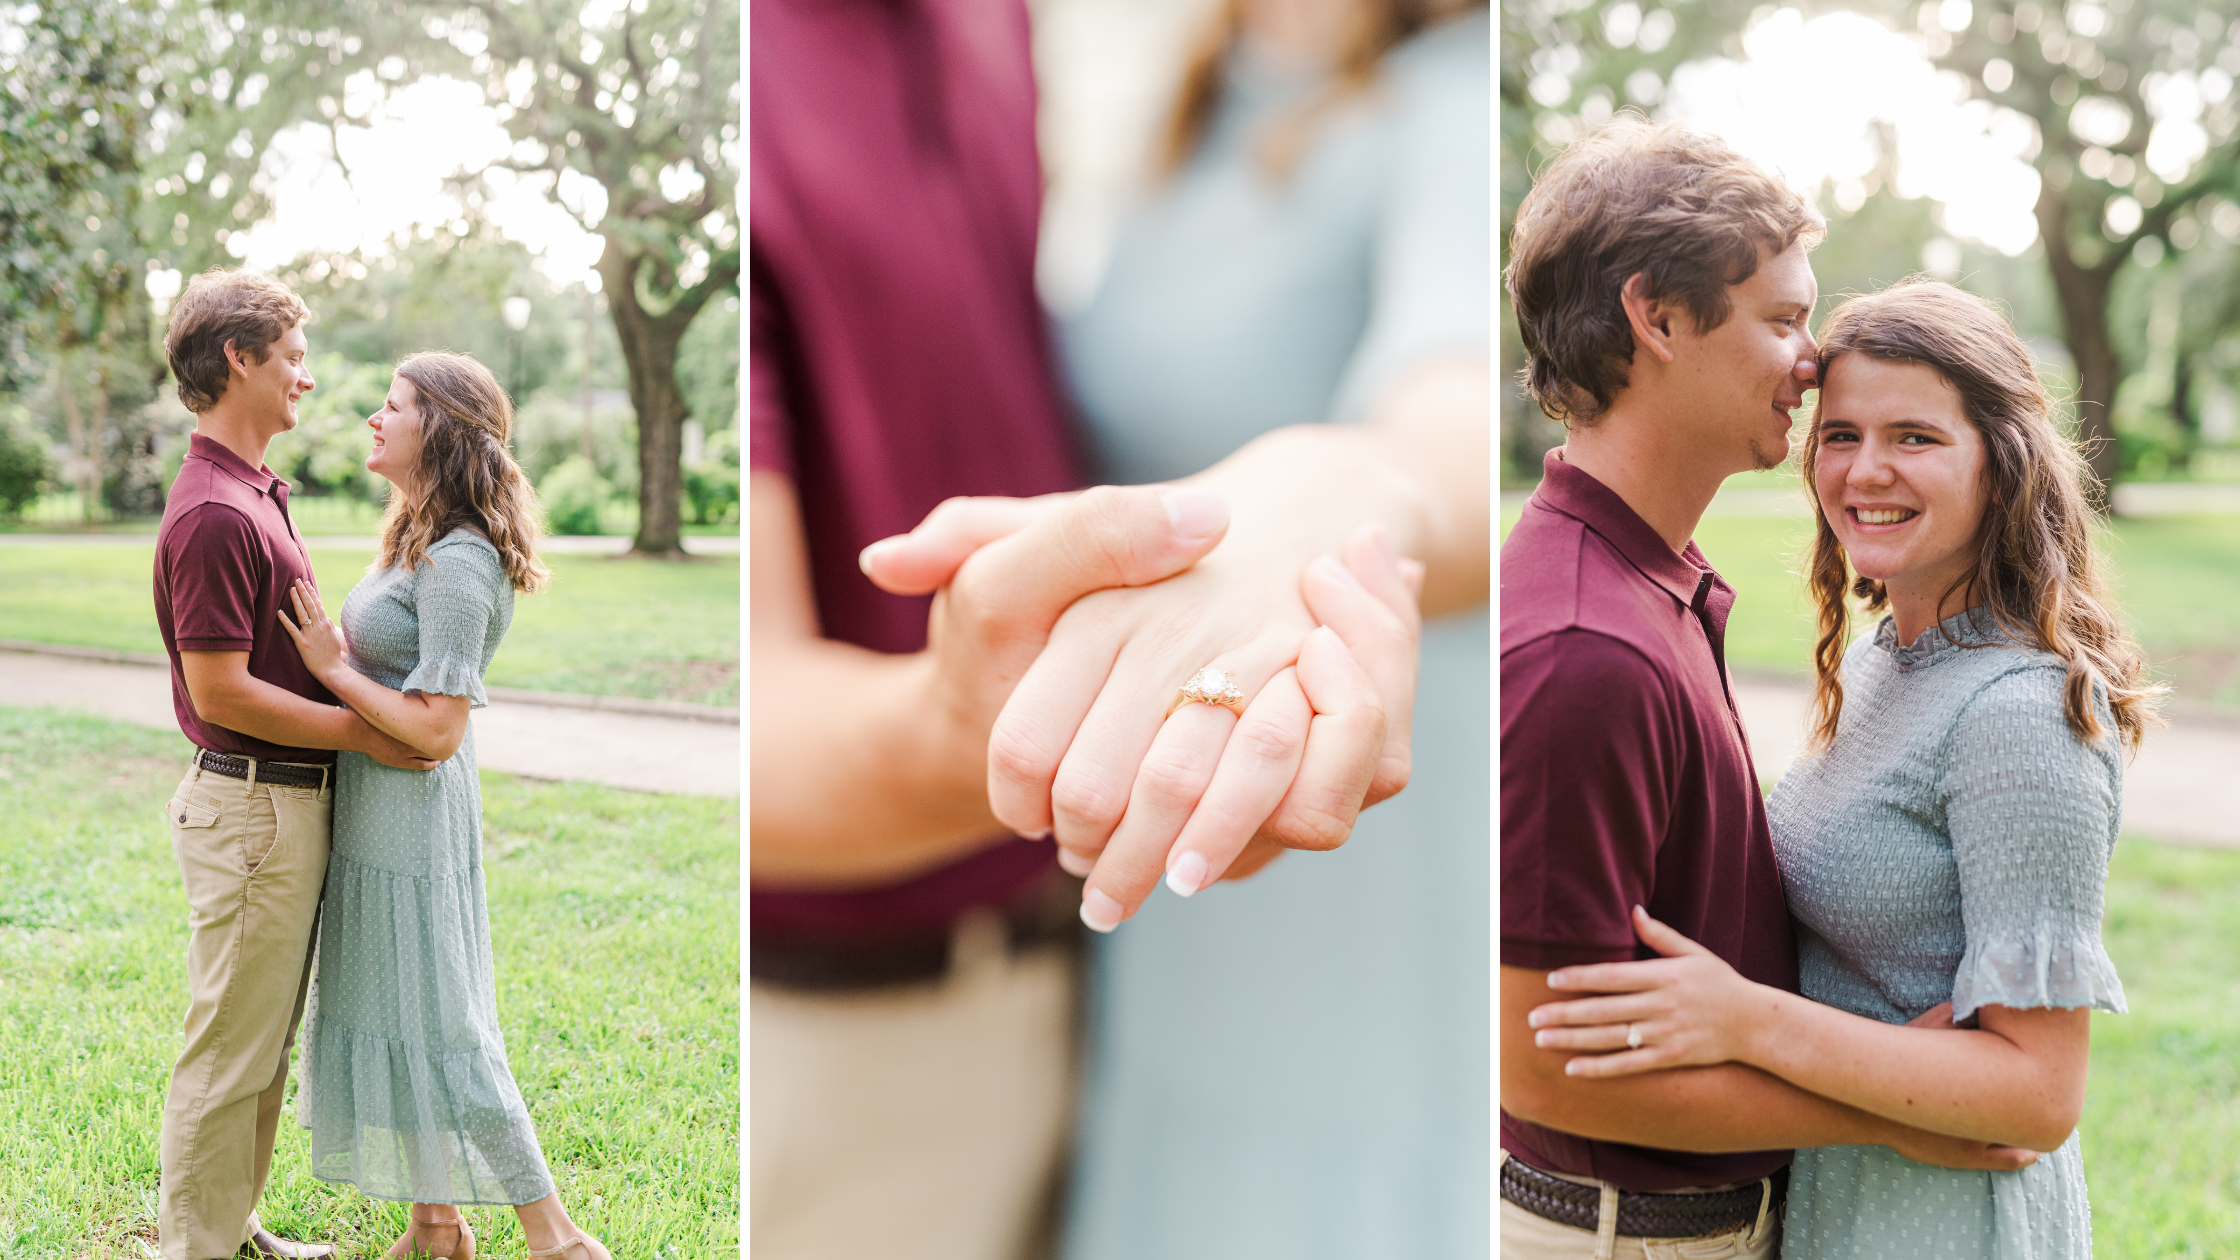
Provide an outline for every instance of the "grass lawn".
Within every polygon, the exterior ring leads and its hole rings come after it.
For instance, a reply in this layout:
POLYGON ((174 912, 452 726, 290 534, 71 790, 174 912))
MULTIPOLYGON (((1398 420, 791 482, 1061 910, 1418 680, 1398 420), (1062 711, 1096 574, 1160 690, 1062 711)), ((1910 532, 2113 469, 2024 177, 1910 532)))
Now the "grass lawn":
MULTIPOLYGON (((578 555, 549 555, 554 581, 543 595, 517 597, 514 623, 485 680, 491 685, 736 706, 739 702, 740 562, 731 556, 667 562, 578 555)), ((152 602, 152 542, 10 546, 0 537, 0 637, 161 653, 152 602)), ((371 561, 370 552, 314 547, 311 553, 330 611, 337 609, 371 561)))
MULTIPOLYGON (((2104 537, 2105 553, 2113 565, 2119 602, 2159 676, 2187 698, 2240 706, 2240 516, 2165 516, 2114 520, 2104 537)), ((1737 590, 1737 602, 1729 624, 1728 657, 1734 664, 1807 674, 1816 621, 1799 576, 1812 525, 1809 518, 1707 516, 1694 535, 1704 553, 1737 590)), ((1503 532, 1516 520, 1517 508, 1503 513, 1503 532)))
POLYGON ((2230 909, 2240 898, 2240 853, 2163 846, 2126 836, 2114 852, 2104 937, 2126 989, 2130 1014, 2093 1016, 2091 1076, 2080 1130, 2094 1217, 2095 1253, 2105 1260, 2240 1256, 2240 1055, 2240 972, 2231 963, 2240 952, 2240 918, 2230 909))
MULTIPOLYGON (((735 1252, 739 1243, 739 856, 737 802, 549 784, 484 773, 485 856, 501 1018, 512 1065, 563 1198, 575 1218, 620 1256, 659 1259, 735 1252)), ((0 1070, 0 1257, 138 1258, 154 1239, 159 1115, 184 1005, 185 902, 159 810, 182 771, 188 747, 178 735, 51 711, 0 708, 0 1070)), ((261 1215, 280 1234, 341 1242, 349 1259, 376 1255, 404 1228, 405 1208, 313 1179, 290 1104, 261 1215)), ((484 1255, 522 1255, 526 1250, 509 1209, 470 1208, 484 1255)))

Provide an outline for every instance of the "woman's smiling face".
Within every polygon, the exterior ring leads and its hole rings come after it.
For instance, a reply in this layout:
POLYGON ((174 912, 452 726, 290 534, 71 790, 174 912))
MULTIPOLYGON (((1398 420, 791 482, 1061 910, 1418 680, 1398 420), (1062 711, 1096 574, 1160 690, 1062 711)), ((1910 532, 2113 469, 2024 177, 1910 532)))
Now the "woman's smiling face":
POLYGON ((369 418, 368 423, 374 433, 374 446, 365 466, 408 494, 415 493, 411 483, 415 476, 422 444, 422 422, 417 403, 417 391, 409 380, 400 375, 394 377, 382 409, 369 418))
POLYGON ((1840 355, 1828 369, 1819 398, 1814 486, 1821 508, 1856 572, 1887 584, 1894 604, 1928 603, 1935 610, 1945 591, 1973 571, 1977 554, 1977 535, 1986 504, 1983 442, 1957 391, 1929 366, 1853 353, 1840 355))

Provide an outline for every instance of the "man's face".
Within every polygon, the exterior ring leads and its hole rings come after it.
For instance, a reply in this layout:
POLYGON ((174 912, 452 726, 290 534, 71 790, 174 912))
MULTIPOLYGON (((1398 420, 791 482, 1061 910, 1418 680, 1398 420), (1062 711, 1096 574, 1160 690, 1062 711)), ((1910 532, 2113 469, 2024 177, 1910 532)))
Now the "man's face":
POLYGON ((306 365, 307 339, 300 323, 265 347, 265 360, 259 364, 251 356, 235 353, 229 357, 237 374, 229 379, 226 396, 230 402, 236 392, 273 435, 297 427, 298 421, 297 403, 301 396, 316 386, 306 365))
POLYGON ((1801 404, 1804 390, 1812 386, 1816 346, 1806 324, 1817 299, 1817 285, 1802 245, 1794 245, 1779 255, 1761 254, 1760 265, 1747 280, 1726 289, 1731 311, 1725 322, 1700 336, 1685 317, 1680 318, 1673 375, 1675 419, 1687 423, 1707 460, 1731 471, 1772 468, 1788 457, 1791 410, 1801 404))

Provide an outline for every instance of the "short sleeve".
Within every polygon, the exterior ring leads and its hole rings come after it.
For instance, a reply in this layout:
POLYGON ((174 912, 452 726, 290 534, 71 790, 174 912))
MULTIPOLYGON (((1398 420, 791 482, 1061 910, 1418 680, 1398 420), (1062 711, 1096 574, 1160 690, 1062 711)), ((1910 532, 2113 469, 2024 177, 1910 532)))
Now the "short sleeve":
POLYGON ((405 693, 460 695, 470 698, 470 708, 487 705, 481 678, 488 635, 509 582, 501 564, 486 544, 462 543, 431 548, 426 567, 419 573, 413 594, 420 638, 418 662, 398 689, 405 693))
POLYGON ((792 479, 795 473, 786 366, 789 342, 782 303, 759 265, 752 267, 749 300, 750 347, 749 354, 749 469, 775 472, 792 479))
POLYGON ((1392 127, 1395 149, 1373 244, 1373 276, 1369 322, 1340 383, 1331 414, 1342 420, 1363 420, 1393 382, 1422 360, 1457 353, 1491 354, 1491 165, 1490 30, 1484 14, 1473 14, 1437 28, 1392 55, 1390 76, 1397 99, 1392 127))
POLYGON ((264 574, 269 563, 262 540, 251 521, 230 507, 207 503, 189 509, 165 535, 163 576, 173 624, 175 646, 182 651, 253 651, 256 640, 256 597, 266 584, 264 574))
POLYGON ((1630 960, 1637 955, 1629 908, 1652 901, 1658 844, 1670 825, 1674 715, 1670 689, 1652 664, 1635 649, 1601 634, 1571 629, 1504 652, 1501 667, 1501 964, 1543 970, 1586 963, 1630 960))
POLYGON ((2088 746, 2069 729, 2063 711, 2063 673, 2057 668, 2033 667, 2006 674, 1979 690, 1956 722, 1941 792, 1959 880, 1966 944, 1951 994, 1954 1019, 1965 1019, 1987 1003, 2018 1009, 2087 1007, 2114 1012, 2125 1010, 2123 990, 2100 939, 2105 880, 2121 805, 2121 763, 2113 733, 2088 746))

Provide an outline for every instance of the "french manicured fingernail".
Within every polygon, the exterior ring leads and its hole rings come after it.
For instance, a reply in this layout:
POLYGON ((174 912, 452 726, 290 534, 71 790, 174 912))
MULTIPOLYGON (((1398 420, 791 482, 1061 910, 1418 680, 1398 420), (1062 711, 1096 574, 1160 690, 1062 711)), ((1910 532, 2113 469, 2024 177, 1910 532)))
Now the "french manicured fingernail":
POLYGON ((1081 920, 1090 928, 1100 933, 1109 933, 1116 929, 1123 918, 1123 909, 1117 901, 1095 889, 1089 889, 1085 891, 1080 913, 1081 920))
POLYGON ((1208 864, 1202 855, 1194 851, 1183 851, 1167 872, 1166 881, 1168 886, 1176 895, 1187 898, 1205 886, 1208 872, 1208 864))
POLYGON ((1364 592, 1366 588, 1347 566, 1336 557, 1325 555, 1316 557, 1309 562, 1309 567, 1320 569, 1328 579, 1364 592))
POLYGON ((890 545, 890 540, 881 540, 865 547, 859 554, 859 567, 866 576, 873 576, 873 568, 877 555, 890 545))
POLYGON ((1069 849, 1059 847, 1057 851, 1057 861, 1061 868, 1067 873, 1076 877, 1085 877, 1093 870, 1095 863, 1093 858, 1078 854, 1069 849))
POLYGON ((1534 1040, 1536 1048, 1548 1048, 1551 1041, 1550 1035, 1545 1032, 1540 1032, 1535 1034, 1534 1040))
POLYGON ((1038 831, 1017 833, 1021 839, 1032 841, 1043 841, 1051 838, 1052 832, 1048 829, 1043 829, 1038 831))
POLYGON ((1535 1011, 1528 1014, 1527 1022, 1529 1027, 1536 1029, 1540 1028, 1545 1021, 1540 1012, 1535 1011))
POLYGON ((1187 541, 1203 539, 1218 531, 1227 523, 1229 515, 1225 501, 1209 491, 1188 487, 1176 487, 1161 492, 1161 501, 1178 536, 1187 541))

